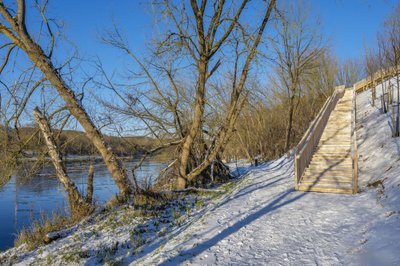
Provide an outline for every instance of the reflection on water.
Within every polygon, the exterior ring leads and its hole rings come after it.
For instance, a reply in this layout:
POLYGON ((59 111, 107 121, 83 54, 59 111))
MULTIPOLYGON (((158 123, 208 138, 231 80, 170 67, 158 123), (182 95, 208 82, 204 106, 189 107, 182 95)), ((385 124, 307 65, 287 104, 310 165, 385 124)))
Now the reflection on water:
MULTIPOLYGON (((14 176, 7 185, 0 189, 0 250, 4 250, 12 246, 17 233, 20 230, 24 227, 29 227, 32 221, 41 217, 42 213, 49 214, 57 210, 66 210, 68 206, 66 195, 62 186, 54 174, 51 167, 46 167, 39 173, 29 180, 23 180, 23 178, 14 176)), ((94 200, 100 203, 104 203, 119 191, 104 164, 100 163, 95 165, 94 188, 94 200)), ((74 163, 67 165, 68 173, 75 183, 80 191, 86 194, 87 186, 87 175, 89 167, 88 163, 74 163)), ((149 177, 154 179, 162 168, 166 166, 164 163, 153 161, 146 161, 136 173, 138 181, 140 182, 149 177)), ((136 161, 126 162, 125 163, 129 170, 136 161)))

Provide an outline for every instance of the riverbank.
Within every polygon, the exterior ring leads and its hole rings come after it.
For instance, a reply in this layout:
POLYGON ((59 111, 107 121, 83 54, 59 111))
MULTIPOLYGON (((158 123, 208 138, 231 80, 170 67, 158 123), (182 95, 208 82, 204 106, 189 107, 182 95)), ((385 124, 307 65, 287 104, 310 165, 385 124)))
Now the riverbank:
MULTIPOLYGON (((1 212, 0 229, 0 252, 13 246, 16 237, 21 230, 25 228, 30 228, 34 221, 42 220, 43 216, 50 217, 55 213, 59 213, 68 215, 68 199, 64 189, 60 184, 54 172, 54 167, 50 164, 37 173, 28 178, 23 173, 13 176, 11 179, 4 187, 0 188, 0 208, 1 212)), ((98 205, 102 205, 118 193, 118 189, 106 166, 102 162, 94 163, 94 200, 98 205)), ((87 191, 87 178, 90 162, 85 161, 66 163, 69 176, 84 195, 87 191)), ((144 183, 152 182, 166 165, 166 163, 146 159, 141 168, 136 171, 137 182, 144 183)), ((123 162, 129 170, 141 159, 137 158, 135 160, 123 162)))
POLYGON ((66 236, 46 246, 41 246, 30 252, 26 244, 17 247, 0 254, 0 265, 28 264, 49 265, 71 265, 115 263, 119 261, 125 264, 132 262, 139 258, 149 249, 158 250, 172 237, 188 227, 197 220, 218 201, 230 194, 239 179, 221 186, 217 189, 203 192, 189 193, 167 193, 164 200, 146 201, 135 202, 130 205, 124 205, 116 208, 103 210, 89 219, 82 222, 72 228, 65 230, 66 236))

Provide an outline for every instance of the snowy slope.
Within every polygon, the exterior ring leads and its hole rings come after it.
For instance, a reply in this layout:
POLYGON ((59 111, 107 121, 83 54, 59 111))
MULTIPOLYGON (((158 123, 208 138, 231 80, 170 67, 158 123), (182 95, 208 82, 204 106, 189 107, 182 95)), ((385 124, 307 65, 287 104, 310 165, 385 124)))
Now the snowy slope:
POLYGON ((375 193, 363 193, 355 196, 351 195, 345 195, 310 193, 295 192, 293 188, 292 175, 292 160, 282 158, 270 164, 254 170, 246 177, 246 181, 238 192, 220 203, 193 226, 189 228, 167 243, 157 254, 151 253, 138 263, 148 265, 152 264, 175 265, 181 263, 185 263, 197 265, 304 265, 336 265, 352 263, 358 264, 360 251, 366 240, 365 234, 368 230, 371 221, 382 212, 382 208, 376 204, 375 193))
MULTIPOLYGON (((357 96, 357 113, 358 123, 357 128, 359 151, 360 155, 359 164, 361 184, 364 189, 372 189, 377 192, 376 199, 377 203, 382 209, 379 215, 376 217, 368 230, 367 237, 367 241, 362 252, 364 261, 368 261, 370 265, 400 265, 400 138, 391 138, 391 122, 390 113, 386 114, 382 114, 379 109, 381 103, 377 100, 376 107, 371 107, 371 91, 366 91, 357 96)), ((380 97, 381 93, 381 85, 377 86, 377 96, 380 97)))
POLYGON ((115 229, 102 226, 110 217, 98 218, 99 222, 85 226, 66 238, 32 252, 25 253, 19 249, 12 250, 0 256, 15 256, 21 265, 32 264, 43 264, 50 261, 52 265, 95 265, 113 261, 121 264, 146 265, 311 265, 400 265, 400 167, 399 154, 400 140, 391 138, 387 115, 380 114, 379 110, 369 105, 370 92, 365 92, 357 97, 358 137, 360 160, 360 193, 355 195, 308 193, 293 191, 293 159, 286 156, 255 168, 248 168, 246 173, 228 193, 205 203, 205 207, 195 210, 181 222, 172 224, 164 233, 154 232, 155 223, 143 222, 149 224, 144 234, 153 230, 152 237, 145 240, 140 248, 135 250, 132 246, 132 228, 137 228, 140 221, 132 220, 128 211, 119 211, 114 214, 115 229), (73 261, 66 261, 66 255, 74 252, 78 254, 73 261), (384 184, 375 186, 367 185, 379 180, 384 184), (104 248, 108 250, 104 256, 104 248))
POLYGON ((343 195, 295 192, 293 188, 293 161, 283 158, 253 170, 248 175, 237 192, 220 203, 195 224, 167 243, 157 254, 149 253, 138 263, 145 265, 153 264, 174 265, 178 263, 200 265, 329 265, 400 265, 400 195, 399 186, 400 182, 399 141, 391 138, 387 117, 371 106, 369 102, 370 92, 366 92, 358 96, 358 136, 360 159, 360 193, 356 195, 343 195), (385 190, 368 186, 371 181, 385 178, 385 190))

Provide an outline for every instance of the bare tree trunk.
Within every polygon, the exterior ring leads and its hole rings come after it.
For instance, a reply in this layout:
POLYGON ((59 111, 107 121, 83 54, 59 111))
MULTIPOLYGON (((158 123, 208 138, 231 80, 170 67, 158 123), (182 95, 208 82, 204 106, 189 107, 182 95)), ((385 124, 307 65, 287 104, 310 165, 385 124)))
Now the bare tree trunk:
POLYGON ((290 144, 292 128, 293 120, 293 110, 294 112, 293 103, 293 98, 291 98, 290 101, 288 115, 288 123, 286 128, 285 145, 285 150, 289 155, 290 144))
POLYGON ((387 113, 388 109, 388 106, 386 104, 385 97, 385 93, 387 93, 386 90, 386 85, 385 83, 383 71, 381 69, 381 78, 382 94, 382 98, 383 112, 386 113, 387 113))
POLYGON ((239 131, 237 134, 242 147, 242 149, 244 152, 248 160, 248 161, 252 161, 253 159, 251 154, 250 154, 248 145, 245 144, 245 142, 242 137, 239 131))
POLYGON ((73 219, 81 216, 81 214, 88 213, 92 210, 91 205, 86 203, 77 189, 73 181, 69 177, 66 172, 66 170, 62 163, 61 157, 57 146, 54 140, 51 129, 48 122, 44 116, 37 107, 34 110, 35 119, 43 135, 46 145, 48 149, 48 153, 56 170, 56 174, 60 182, 62 183, 68 194, 68 198, 71 212, 71 216, 73 219))
POLYGON ((372 95, 372 104, 373 108, 375 106, 376 94, 375 80, 373 74, 371 75, 372 83, 371 93, 372 95))
POLYGON ((390 89, 391 85, 390 78, 388 84, 387 89, 387 109, 389 112, 390 101, 390 97, 391 97, 390 93, 391 87, 390 89))
POLYGON ((194 118, 188 134, 185 139, 182 145, 182 151, 180 156, 179 173, 176 185, 178 189, 182 189, 186 187, 187 181, 187 170, 190 155, 194 140, 200 130, 202 125, 201 121, 203 117, 205 100, 205 92, 206 78, 208 66, 205 58, 201 58, 198 68, 199 70, 199 75, 197 89, 194 118))
POLYGON ((392 85, 389 81, 389 87, 391 98, 390 103, 391 101, 392 109, 391 113, 392 123, 392 135, 394 138, 397 133, 396 132, 396 127, 395 122, 396 124, 395 115, 395 108, 393 102, 393 91, 394 93, 393 83, 392 85))
POLYGON ((92 203, 93 201, 93 186, 94 170, 94 166, 92 163, 89 168, 87 186, 87 193, 86 200, 88 203, 92 203))
POLYGON ((395 135, 396 137, 400 136, 400 128, 399 122, 400 124, 399 117, 400 111, 399 106, 400 94, 399 96, 400 88, 400 82, 399 71, 397 71, 398 67, 397 63, 396 66, 396 75, 397 93, 397 99, 396 108, 397 106, 396 115, 396 126, 395 135))

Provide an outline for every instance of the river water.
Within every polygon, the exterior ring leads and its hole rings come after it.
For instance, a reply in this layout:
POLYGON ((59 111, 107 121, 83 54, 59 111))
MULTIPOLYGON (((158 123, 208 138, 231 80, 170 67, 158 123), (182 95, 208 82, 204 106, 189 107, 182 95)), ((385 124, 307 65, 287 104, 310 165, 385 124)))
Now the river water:
MULTIPOLYGON (((43 213, 49 215, 57 211, 67 212, 68 207, 68 203, 66 194, 63 187, 59 182, 50 166, 41 170, 38 174, 27 180, 25 178, 13 176, 8 184, 0 189, 0 251, 12 247, 17 234, 22 228, 29 228, 33 221, 41 218, 43 213)), ((118 190, 111 176, 103 163, 95 163, 94 188, 94 200, 98 203, 104 203, 118 192, 118 190)), ((69 163, 67 166, 68 174, 75 183, 80 191, 86 194, 87 186, 87 175, 89 167, 88 163, 69 163)), ((149 178, 154 180, 161 169, 165 167, 166 163, 155 161, 146 161, 136 173, 139 182, 149 178)), ((124 163, 129 170, 137 161, 134 160, 124 163)))

